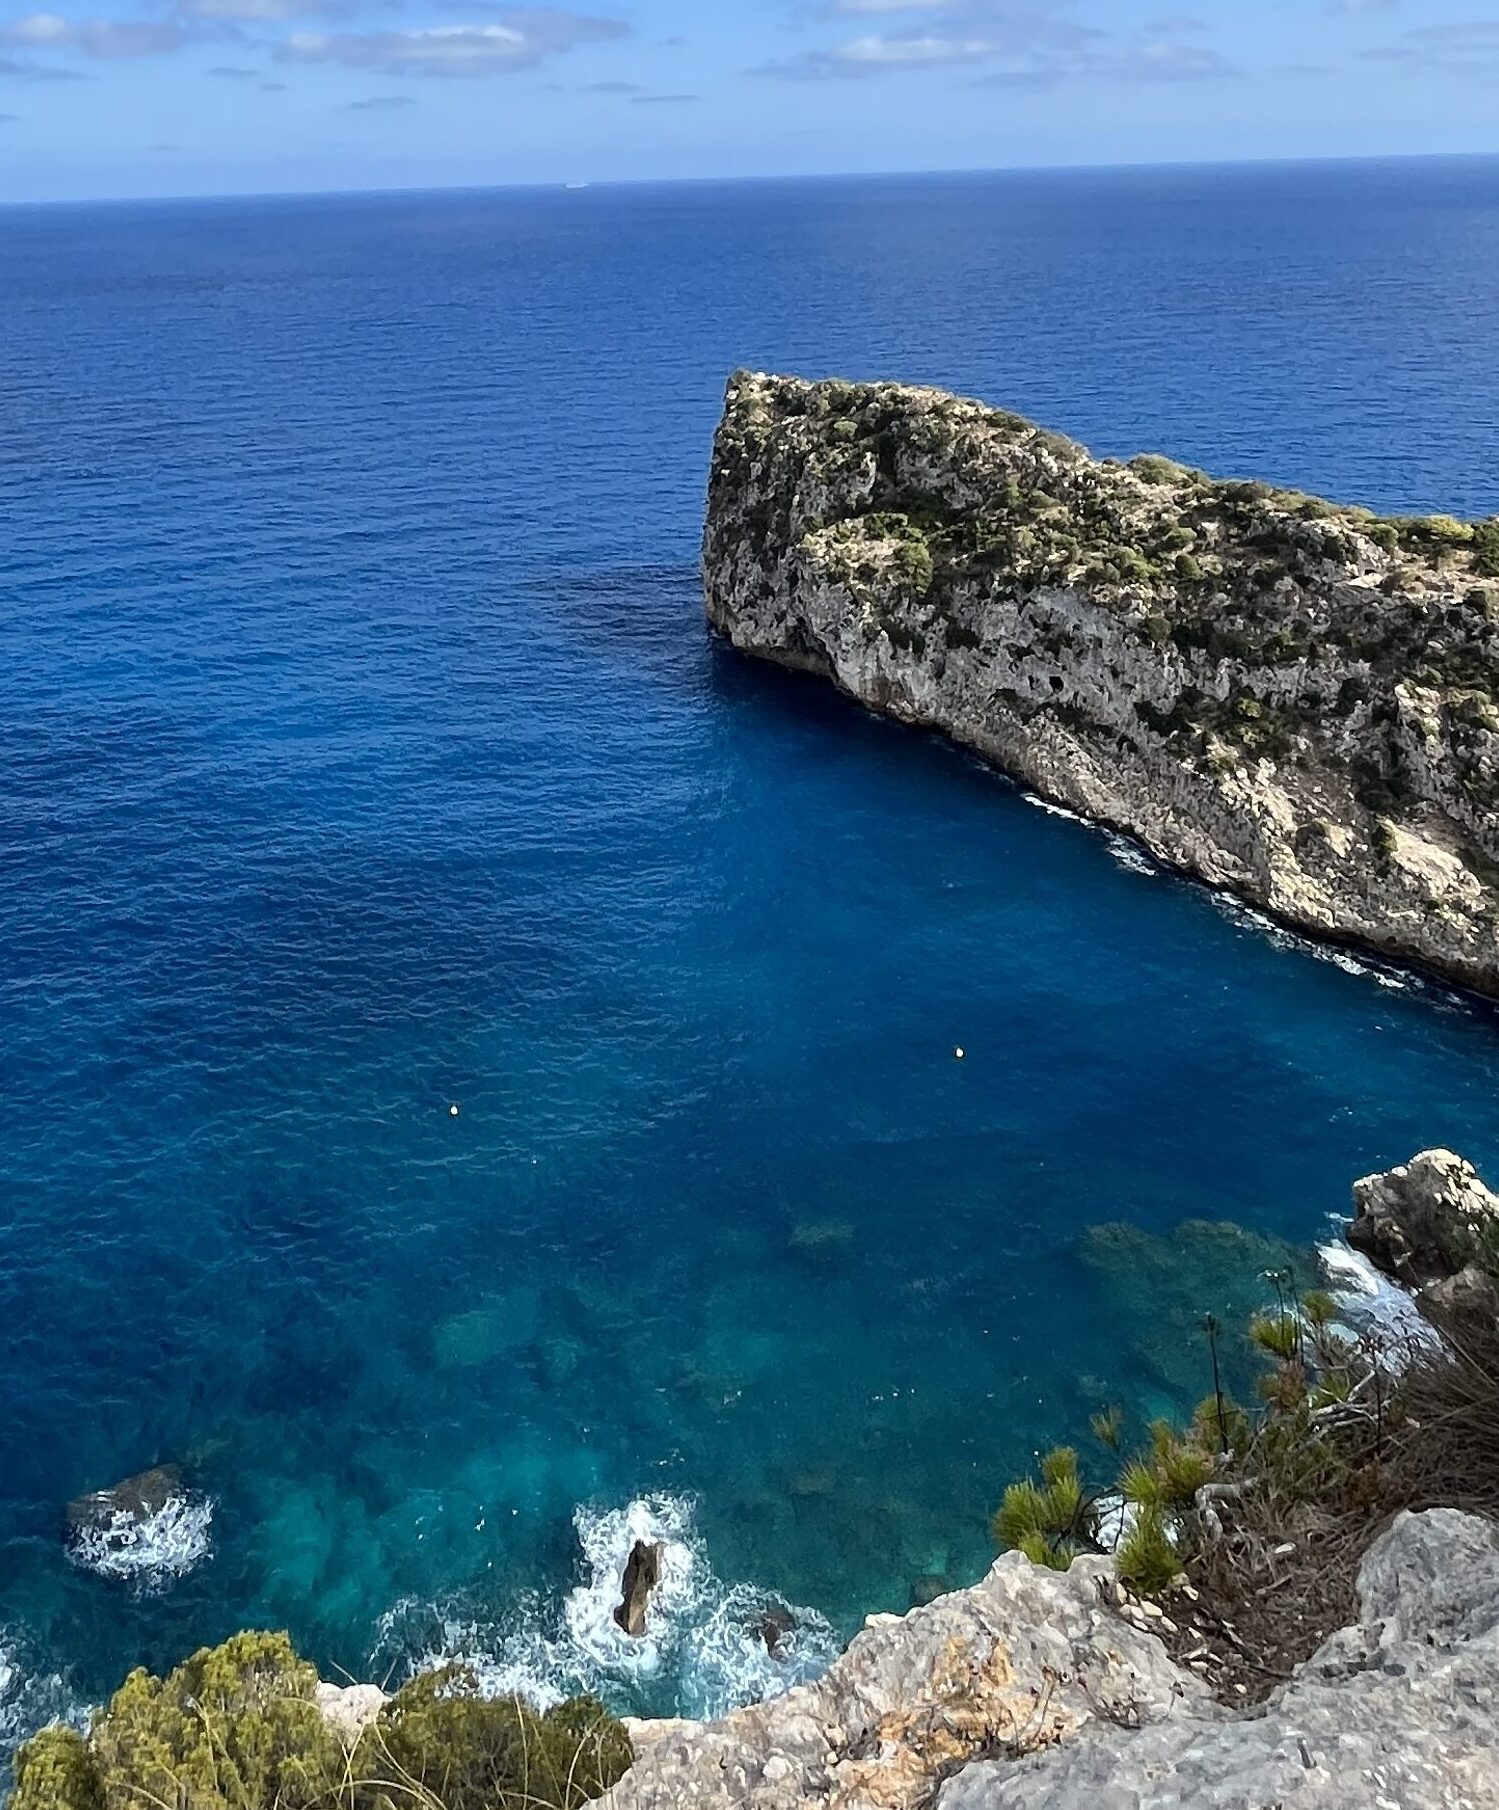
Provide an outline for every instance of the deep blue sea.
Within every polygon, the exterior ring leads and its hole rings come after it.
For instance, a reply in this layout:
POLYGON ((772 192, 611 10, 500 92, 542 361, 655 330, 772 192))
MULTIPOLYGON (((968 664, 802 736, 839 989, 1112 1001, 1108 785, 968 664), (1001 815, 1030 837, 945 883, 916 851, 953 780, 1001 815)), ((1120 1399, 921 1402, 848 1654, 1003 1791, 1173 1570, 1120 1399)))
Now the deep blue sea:
POLYGON ((1114 455, 1146 449, 1394 509, 1499 512, 1499 160, 352 197, 0 210, 0 1722, 10 1734, 248 1623, 288 1627, 325 1669, 386 1678, 430 1652, 470 1654, 499 1682, 595 1686, 623 1707, 712 1709, 812 1668, 865 1614, 981 1573, 1003 1482, 1110 1400, 1137 1414, 1187 1407, 1209 1386, 1196 1315, 1236 1308, 1283 1249, 1324 1239, 1355 1175, 1445 1142, 1499 1172, 1499 1020, 1491 1009, 1276 934, 1109 836, 1045 811, 960 751, 866 715, 819 684, 746 663, 705 636, 695 567, 710 439, 733 366, 936 382, 1020 410, 1114 455), (170 1460, 189 1488, 135 1556, 101 1570, 64 1547, 67 1499, 170 1460), (646 1526, 674 1538, 663 1618, 639 1650, 607 1629, 611 1567, 646 1526), (790 1653, 771 1661, 752 1626, 767 1590, 805 1611, 790 1653))

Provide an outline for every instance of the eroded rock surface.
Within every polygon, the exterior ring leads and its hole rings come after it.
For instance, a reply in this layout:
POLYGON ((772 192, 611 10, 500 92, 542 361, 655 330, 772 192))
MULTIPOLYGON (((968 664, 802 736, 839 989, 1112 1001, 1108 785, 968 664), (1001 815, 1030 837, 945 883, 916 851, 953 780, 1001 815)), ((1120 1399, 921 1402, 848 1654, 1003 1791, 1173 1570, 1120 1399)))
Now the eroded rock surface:
POLYGON ((944 1597, 903 1617, 874 1617, 821 1681, 709 1725, 678 1723, 632 1728, 641 1758, 604 1802, 614 1810, 668 1810, 668 1806, 753 1806, 755 1810, 784 1810, 811 1802, 851 1810, 913 1810, 930 1803, 939 1781, 983 1755, 1018 1752, 1070 1737, 1095 1718, 1148 1723, 1207 1698, 1202 1682, 1173 1666, 1160 1643, 1127 1625, 1108 1607, 1109 1567, 1101 1560, 1079 1560, 1066 1576, 1039 1570, 1018 1554, 1007 1554, 978 1587, 944 1597))
POLYGON ((1417 961, 1486 992, 1499 993, 1499 582, 1499 521, 1389 520, 1260 484, 1217 482, 1159 457, 1107 462, 1012 415, 935 391, 737 374, 714 450, 703 564, 709 620, 743 650, 827 677, 869 706, 968 743, 1049 798, 1134 835, 1160 857, 1308 929, 1417 961))
POLYGON ((608 1810, 836 1807, 845 1810, 1280 1810, 1484 1810, 1499 1802, 1499 1529, 1454 1510, 1403 1515, 1372 1547, 1359 1573, 1360 1621, 1335 1635, 1269 1702, 1250 1714, 1227 1712, 1149 1636, 1128 1625, 1112 1610, 1109 1567, 1101 1560, 1081 1560, 1064 1576, 1038 1570, 1017 1554, 1002 1557, 982 1584, 899 1618, 875 1618, 821 1682, 712 1724, 637 1725, 637 1765, 603 1801, 608 1810))
POLYGON ((1362 1179, 1354 1185, 1355 1219, 1348 1233, 1349 1242, 1387 1275, 1409 1287, 1441 1284, 1436 1304, 1471 1304, 1485 1288, 1492 1296, 1492 1287, 1473 1260, 1484 1255, 1499 1258, 1499 1198, 1484 1184, 1471 1164, 1451 1151, 1436 1149, 1419 1154, 1408 1163, 1362 1179))
POLYGON ((1011 1765, 979 1764, 966 1770, 938 1793, 937 1810, 1257 1810, 1479 1810, 1499 1802, 1499 1531, 1486 1522, 1441 1509, 1402 1517, 1369 1552, 1359 1575, 1360 1623, 1335 1635, 1256 1716, 1192 1713, 1134 1732, 1095 1723, 1064 1748, 1011 1765))

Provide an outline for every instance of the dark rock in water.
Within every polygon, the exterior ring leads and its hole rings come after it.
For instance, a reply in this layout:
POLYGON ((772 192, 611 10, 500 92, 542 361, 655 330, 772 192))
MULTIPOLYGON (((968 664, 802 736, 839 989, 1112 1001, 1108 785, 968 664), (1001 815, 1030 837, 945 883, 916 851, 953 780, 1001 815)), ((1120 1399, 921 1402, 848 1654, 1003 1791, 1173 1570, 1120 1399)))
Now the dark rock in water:
POLYGON ((632 1639, 644 1636, 649 1598, 660 1582, 663 1544, 637 1540, 626 1563, 622 1583, 622 1599, 613 1616, 617 1624, 632 1639))
POLYGON ((182 1496, 184 1485, 182 1473, 177 1465, 165 1464, 130 1477, 110 1488, 77 1497, 67 1505, 68 1534, 74 1537, 89 1533, 107 1535, 120 1528, 121 1522, 139 1524, 162 1512, 173 1499, 182 1496))
POLYGON ((1499 1199, 1484 1185, 1471 1165, 1450 1151, 1436 1149, 1421 1153, 1406 1164, 1360 1180, 1354 1187, 1356 1217, 1348 1232, 1348 1242, 1387 1275, 1410 1287, 1457 1275, 1471 1262, 1499 1252, 1499 1199))
POLYGON ((756 1632, 772 1658, 780 1658, 783 1644, 789 1634, 794 1632, 797 1624, 794 1614, 786 1604, 779 1602, 768 1602, 764 1607, 756 1624, 756 1632))
POLYGON ((910 1590, 910 1609, 923 1607, 952 1590, 952 1584, 948 1575, 937 1573, 927 1573, 916 1579, 910 1590))

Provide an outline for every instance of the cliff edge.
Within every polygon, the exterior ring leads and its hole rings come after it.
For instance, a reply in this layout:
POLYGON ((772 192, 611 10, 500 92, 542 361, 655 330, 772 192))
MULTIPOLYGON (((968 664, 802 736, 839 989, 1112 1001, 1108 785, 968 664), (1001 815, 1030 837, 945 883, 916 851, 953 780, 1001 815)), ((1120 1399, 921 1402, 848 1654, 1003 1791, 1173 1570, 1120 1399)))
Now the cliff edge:
POLYGON ((1050 799, 1135 836, 1159 857, 1318 935, 1359 943, 1499 996, 1499 521, 1384 517, 1254 482, 1221 482, 1157 456, 1106 461, 1015 416, 935 390, 735 374, 713 454, 703 562, 708 619, 741 650, 825 676, 875 710, 948 732, 1050 799))
POLYGON ((1403 1515, 1368 1551, 1359 1574, 1359 1621, 1333 1636, 1263 1707, 1239 1714, 1212 1702, 1200 1679, 1172 1661, 1139 1609, 1123 1601, 1106 1560, 1079 1560, 1066 1575, 1037 1569, 1017 1553, 1002 1557, 984 1582, 898 1619, 876 1617, 821 1682, 711 1724, 639 1725, 636 1764, 603 1800, 603 1810, 795 1810, 1140 1810, 1260 1810, 1282 1804, 1306 1810, 1477 1810, 1499 1791, 1499 1534, 1491 1523, 1450 1509, 1403 1515))

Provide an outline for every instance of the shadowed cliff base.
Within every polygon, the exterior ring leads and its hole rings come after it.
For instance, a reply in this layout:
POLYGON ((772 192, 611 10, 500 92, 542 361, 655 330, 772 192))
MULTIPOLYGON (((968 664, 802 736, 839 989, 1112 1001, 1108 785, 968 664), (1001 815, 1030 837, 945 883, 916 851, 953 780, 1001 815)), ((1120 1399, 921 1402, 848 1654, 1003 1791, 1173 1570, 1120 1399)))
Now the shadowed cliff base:
POLYGON ((1049 798, 1140 839, 1155 855, 1317 935, 1370 947, 1493 996, 1499 979, 1499 518, 1469 524, 1447 516, 1392 518, 1258 483, 1216 480, 1156 455, 1105 462, 1016 416, 934 390, 736 374, 714 448, 703 562, 708 618, 739 649, 825 676, 875 710, 950 733, 1049 798))

